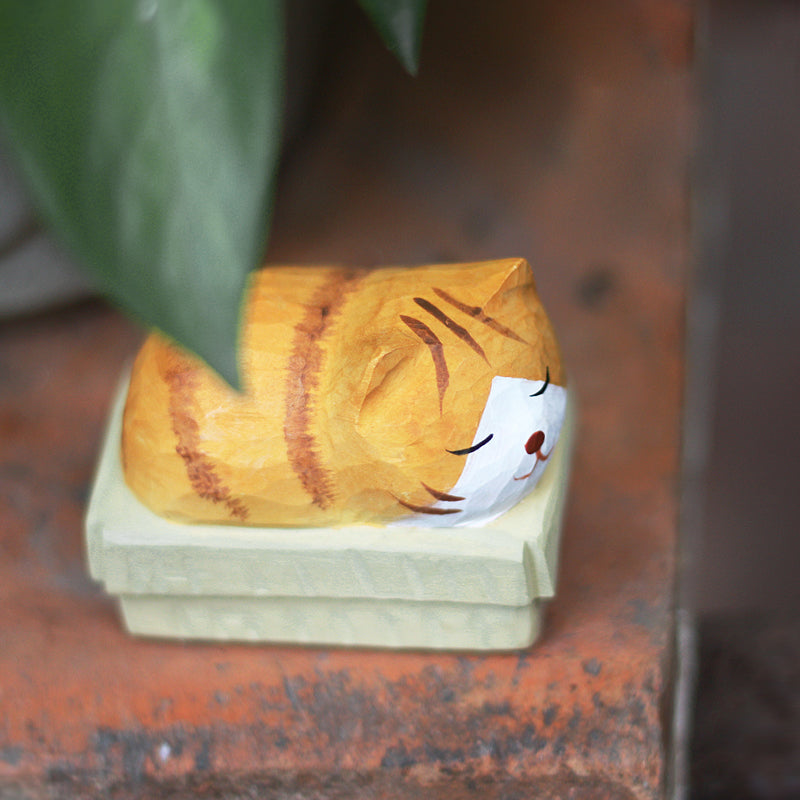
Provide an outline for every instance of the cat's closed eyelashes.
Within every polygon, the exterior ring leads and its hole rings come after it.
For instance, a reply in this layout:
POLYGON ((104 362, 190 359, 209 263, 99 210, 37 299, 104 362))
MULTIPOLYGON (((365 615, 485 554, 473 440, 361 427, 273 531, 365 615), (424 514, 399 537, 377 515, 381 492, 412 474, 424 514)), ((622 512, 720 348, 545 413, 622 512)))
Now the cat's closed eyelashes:
POLYGON ((136 362, 125 415, 123 457, 128 484, 154 511, 179 519, 266 525, 332 525, 359 522, 433 525, 475 524, 508 508, 535 485, 557 440, 565 403, 564 375, 557 346, 525 261, 512 260, 471 265, 447 265, 408 269, 269 268, 258 273, 250 292, 242 358, 247 394, 235 395, 197 362, 156 337, 148 341, 136 362))
POLYGON ((536 397, 542 395, 547 389, 550 383, 549 365, 546 369, 546 377, 543 386, 535 392, 530 395, 530 397, 536 397))
POLYGON ((467 455, 476 451, 490 442, 494 435, 491 432, 488 436, 478 443, 469 447, 455 450, 447 450, 447 452, 456 455, 467 455))

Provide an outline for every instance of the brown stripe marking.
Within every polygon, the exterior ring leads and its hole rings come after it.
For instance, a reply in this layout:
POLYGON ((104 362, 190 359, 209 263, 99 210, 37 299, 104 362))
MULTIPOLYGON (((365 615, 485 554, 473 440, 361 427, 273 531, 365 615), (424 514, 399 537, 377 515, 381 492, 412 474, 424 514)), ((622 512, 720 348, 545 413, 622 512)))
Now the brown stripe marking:
POLYGON ((470 306, 456 299, 443 290, 434 287, 433 290, 438 296, 459 310, 491 328, 505 337, 528 345, 528 342, 513 331, 486 314, 481 307, 474 306, 470 306))
POLYGON ((460 512, 462 510, 457 508, 449 509, 444 509, 427 506, 414 505, 399 498, 396 498, 399 504, 417 513, 420 513, 434 515, 446 515, 460 512))
POLYGON ((445 314, 437 307, 423 298, 415 297, 414 302, 435 318, 441 322, 459 338, 464 342, 488 363, 488 360, 483 349, 477 341, 472 337, 468 331, 445 314))
POLYGON ((442 410, 442 404, 444 395, 449 384, 449 373, 444 355, 442 342, 438 338, 434 332, 418 319, 400 314, 401 320, 428 346, 436 369, 436 377, 440 406, 440 414, 442 410))
POLYGON ((324 356, 321 341, 330 329, 332 321, 344 303, 346 296, 356 288, 358 280, 366 273, 365 269, 334 272, 329 281, 317 289, 306 308, 303 318, 295 327, 294 338, 289 362, 285 393, 286 408, 283 429, 289 463, 315 505, 323 509, 329 508, 334 499, 333 480, 331 474, 322 463, 312 429, 312 409, 324 356))
POLYGON ((214 465, 200 448, 199 426, 191 411, 193 392, 197 383, 197 375, 180 367, 167 370, 165 378, 170 390, 169 399, 169 411, 172 422, 172 429, 178 440, 175 450, 183 460, 191 486, 198 496, 215 504, 223 503, 232 517, 244 522, 249 517, 249 510, 241 500, 232 496, 229 488, 223 484, 215 471, 214 465))
POLYGON ((432 488, 423 482, 421 482, 423 487, 435 498, 442 501, 451 501, 456 502, 465 500, 464 497, 457 496, 448 494, 432 488))

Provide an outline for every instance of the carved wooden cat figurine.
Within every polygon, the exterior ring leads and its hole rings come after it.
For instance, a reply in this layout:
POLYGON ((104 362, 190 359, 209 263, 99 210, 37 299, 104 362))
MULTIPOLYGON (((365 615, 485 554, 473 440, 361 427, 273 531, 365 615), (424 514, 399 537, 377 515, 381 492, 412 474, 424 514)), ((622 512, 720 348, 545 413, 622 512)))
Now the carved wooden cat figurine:
POLYGON ((481 524, 510 508, 535 486, 558 439, 566 404, 565 375, 556 341, 526 261, 515 259, 472 264, 362 270, 338 268, 272 267, 256 272, 250 288, 242 344, 243 393, 237 394, 194 358, 154 334, 147 340, 135 362, 124 417, 122 455, 126 481, 138 497, 156 513, 183 521, 272 526, 324 526, 357 523, 444 526, 481 524))

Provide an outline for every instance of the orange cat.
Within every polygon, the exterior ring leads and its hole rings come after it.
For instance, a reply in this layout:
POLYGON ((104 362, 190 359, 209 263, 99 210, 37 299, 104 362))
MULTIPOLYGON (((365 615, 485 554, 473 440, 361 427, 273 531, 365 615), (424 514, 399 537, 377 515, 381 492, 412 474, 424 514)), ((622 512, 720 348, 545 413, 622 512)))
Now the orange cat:
POLYGON ((243 394, 235 393, 195 359, 153 334, 136 358, 125 410, 122 449, 125 478, 137 496, 156 513, 178 520, 276 526, 321 526, 353 523, 443 525, 479 524, 507 510, 534 487, 558 438, 566 405, 565 377, 557 344, 526 261, 518 259, 471 264, 361 270, 338 268, 272 267, 256 272, 250 288, 242 344, 243 394))

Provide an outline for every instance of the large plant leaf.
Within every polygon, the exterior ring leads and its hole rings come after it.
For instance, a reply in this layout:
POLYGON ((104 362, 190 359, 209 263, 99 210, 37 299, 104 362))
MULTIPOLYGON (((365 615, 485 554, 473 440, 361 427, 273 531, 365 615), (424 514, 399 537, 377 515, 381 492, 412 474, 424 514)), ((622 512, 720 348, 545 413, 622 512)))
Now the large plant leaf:
POLYGON ((126 309, 198 353, 232 383, 237 383, 236 346, 242 293, 250 270, 258 263, 265 239, 272 178, 279 150, 283 56, 283 10, 278 0, 28 0, 0 3, 0 116, 7 136, 45 214, 75 254, 93 271, 102 289, 126 309))
POLYGON ((413 75, 417 73, 423 26, 427 0, 359 0, 360 4, 372 20, 389 49, 396 55, 407 70, 413 75))

